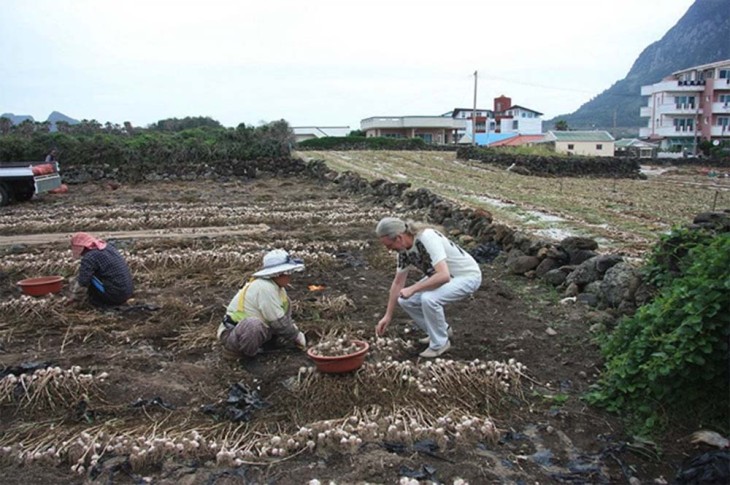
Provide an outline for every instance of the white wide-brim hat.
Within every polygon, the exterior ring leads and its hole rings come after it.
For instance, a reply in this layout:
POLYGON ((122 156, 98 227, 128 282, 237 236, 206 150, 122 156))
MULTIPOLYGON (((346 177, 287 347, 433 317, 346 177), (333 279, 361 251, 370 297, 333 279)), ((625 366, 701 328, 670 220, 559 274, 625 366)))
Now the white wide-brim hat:
POLYGON ((301 259, 291 258, 287 251, 280 249, 269 251, 263 258, 263 268, 253 274, 253 277, 274 277, 286 273, 302 271, 305 267, 303 262, 301 259))

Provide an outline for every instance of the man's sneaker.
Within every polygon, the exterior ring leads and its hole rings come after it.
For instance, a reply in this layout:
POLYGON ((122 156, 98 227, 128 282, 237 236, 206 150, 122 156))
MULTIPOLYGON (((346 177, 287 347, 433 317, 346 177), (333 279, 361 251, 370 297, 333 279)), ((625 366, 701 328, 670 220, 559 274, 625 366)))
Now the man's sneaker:
POLYGON ((438 349, 434 349, 428 348, 419 354, 421 358, 434 358, 440 356, 451 348, 450 340, 447 340, 446 344, 442 347, 438 349))
MULTIPOLYGON (((418 339, 418 343, 423 344, 429 344, 430 342, 430 337, 427 336, 422 338, 418 339)), ((449 325, 447 332, 448 337, 451 338, 453 337, 453 331, 451 327, 449 325)))

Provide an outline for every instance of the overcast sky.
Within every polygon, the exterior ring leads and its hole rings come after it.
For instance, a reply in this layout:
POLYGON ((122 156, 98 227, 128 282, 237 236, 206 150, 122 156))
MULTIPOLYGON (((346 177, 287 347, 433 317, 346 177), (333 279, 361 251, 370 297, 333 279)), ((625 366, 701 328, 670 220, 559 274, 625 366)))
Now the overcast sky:
POLYGON ((43 122, 54 109, 74 118, 144 126, 164 118, 207 115, 227 126, 254 125, 284 118, 293 126, 347 126, 357 130, 361 119, 373 116, 438 115, 457 107, 473 107, 474 71, 478 71, 477 95, 480 108, 491 108, 493 97, 505 94, 516 104, 544 113, 544 119, 572 112, 625 76, 640 53, 674 26, 695 0, 373 0, 359 1, 337 0, 175 0, 1 0, 0 7, 0 112, 30 115, 43 122))

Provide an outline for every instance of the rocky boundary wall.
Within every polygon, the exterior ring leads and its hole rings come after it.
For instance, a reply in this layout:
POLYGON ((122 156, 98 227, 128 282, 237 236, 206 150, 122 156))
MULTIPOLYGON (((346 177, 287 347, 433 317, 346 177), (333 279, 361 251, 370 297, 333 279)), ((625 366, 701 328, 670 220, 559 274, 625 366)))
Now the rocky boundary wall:
POLYGON ((652 165, 689 166, 713 167, 722 168, 730 168, 730 157, 716 158, 707 158, 689 157, 687 158, 658 158, 650 160, 652 165))
MULTIPOLYGON (((391 208, 402 207, 421 212, 427 221, 442 226, 479 260, 486 261, 500 253, 505 264, 513 274, 541 280, 557 288, 565 297, 597 308, 610 310, 616 315, 629 315, 652 298, 653 289, 643 281, 641 269, 625 260, 621 255, 599 254, 596 240, 580 237, 568 237, 557 243, 539 239, 494 221, 491 213, 486 210, 460 206, 426 189, 412 189, 409 183, 394 183, 381 179, 370 181, 355 173, 333 171, 322 160, 303 161, 298 159, 243 161, 232 160, 201 165, 183 164, 164 166, 142 173, 134 166, 118 167, 101 164, 92 166, 65 164, 62 173, 63 181, 70 184, 92 182, 187 181, 201 179, 224 181, 231 178, 254 178, 263 174, 280 177, 304 176, 328 183, 336 183, 344 192, 368 197, 375 203, 391 208)), ((722 231, 730 231, 730 213, 702 213, 693 220, 693 227, 709 227, 722 231)))
POLYGON ((64 183, 70 184, 111 181, 125 183, 164 181, 190 181, 200 179, 212 179, 217 180, 233 177, 256 178, 260 171, 275 176, 299 175, 305 171, 305 164, 301 160, 288 158, 238 161, 234 159, 201 164, 187 163, 168 164, 156 166, 146 165, 142 167, 132 164, 122 166, 106 164, 75 164, 71 162, 65 162, 61 164, 61 175, 64 183))
POLYGON ((462 147, 457 150, 457 158, 461 160, 473 160, 504 167, 518 174, 548 177, 595 177, 618 178, 646 178, 640 171, 639 159, 612 157, 594 157, 580 156, 568 157, 506 154, 493 150, 471 147, 462 147))

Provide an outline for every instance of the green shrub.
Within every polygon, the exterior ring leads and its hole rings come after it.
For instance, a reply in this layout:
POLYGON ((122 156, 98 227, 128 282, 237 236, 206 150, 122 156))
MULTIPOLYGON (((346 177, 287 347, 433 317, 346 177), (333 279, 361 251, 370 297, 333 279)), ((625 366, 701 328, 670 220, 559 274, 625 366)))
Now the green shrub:
POLYGON ((694 409, 692 417, 705 424, 715 421, 720 427, 728 425, 728 403, 730 375, 728 354, 730 334, 730 233, 715 235, 710 232, 678 230, 664 239, 649 262, 649 272, 659 286, 657 297, 649 304, 642 307, 631 317, 625 319, 602 341, 602 352, 606 360, 606 366, 598 383, 587 396, 588 401, 612 411, 624 413, 641 432, 654 432, 675 416, 686 416, 687 409, 694 409))
POLYGON ((333 137, 315 138, 302 141, 297 144, 297 148, 301 149, 320 150, 427 150, 433 147, 420 138, 396 138, 376 137, 348 136, 346 137, 333 137))

